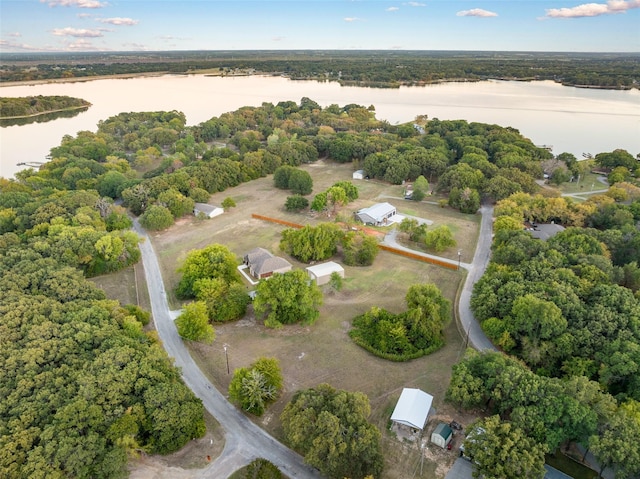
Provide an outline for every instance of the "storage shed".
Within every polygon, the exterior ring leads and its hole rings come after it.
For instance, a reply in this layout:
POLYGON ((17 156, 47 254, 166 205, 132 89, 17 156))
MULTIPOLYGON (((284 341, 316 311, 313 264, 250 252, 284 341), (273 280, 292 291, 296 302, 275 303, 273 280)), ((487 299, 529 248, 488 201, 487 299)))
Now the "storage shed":
POLYGON ((433 400, 432 396, 418 389, 404 388, 393 412, 391 416, 391 421, 408 427, 414 429, 422 430, 426 422, 433 400))
POLYGON ((193 212, 196 217, 201 214, 208 218, 212 218, 220 215, 224 213, 224 209, 220 207, 204 203, 195 203, 193 212))
POLYGON ((339 264, 332 261, 327 262, 308 267, 306 269, 311 280, 314 280, 318 286, 325 284, 329 282, 331 278, 331 276, 334 272, 339 274, 341 278, 344 278, 344 268, 339 264))
POLYGON ((431 436, 431 442, 439 446, 444 449, 446 448, 453 438, 453 432, 450 426, 444 423, 440 422, 432 433, 431 436))
POLYGON ((353 179, 361 180, 364 179, 364 170, 360 169, 353 172, 352 176, 352 180, 353 179))

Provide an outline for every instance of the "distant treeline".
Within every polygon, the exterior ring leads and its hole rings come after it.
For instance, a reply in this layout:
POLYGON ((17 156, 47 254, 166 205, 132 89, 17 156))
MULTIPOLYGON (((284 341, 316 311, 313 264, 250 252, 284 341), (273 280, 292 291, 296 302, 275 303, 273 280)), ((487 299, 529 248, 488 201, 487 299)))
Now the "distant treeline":
POLYGON ((637 88, 640 77, 640 55, 631 53, 616 54, 503 52, 351 51, 240 51, 231 52, 199 51, 184 52, 68 54, 38 54, 2 55, 1 60, 0 82, 42 80, 62 78, 82 78, 105 75, 159 72, 184 73, 207 69, 218 68, 224 74, 241 70, 284 75, 293 79, 336 81, 344 85, 355 85, 390 88, 396 88, 402 85, 417 85, 445 81, 474 81, 490 79, 529 80, 551 80, 567 85, 611 89, 637 88))
POLYGON ((65 96, 34 96, 14 98, 10 98, 4 97, 0 98, 0 118, 4 119, 13 118, 22 118, 39 115, 64 110, 84 108, 90 106, 90 103, 82 99, 65 96))

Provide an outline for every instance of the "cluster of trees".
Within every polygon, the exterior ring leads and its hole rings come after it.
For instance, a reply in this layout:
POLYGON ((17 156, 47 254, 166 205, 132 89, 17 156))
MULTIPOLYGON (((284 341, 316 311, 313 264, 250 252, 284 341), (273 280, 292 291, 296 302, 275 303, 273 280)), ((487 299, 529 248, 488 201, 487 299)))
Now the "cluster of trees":
POLYGON ((90 106, 90 103, 82 99, 65 96, 40 96, 20 97, 16 98, 4 97, 0 98, 0 119, 32 116, 60 110, 84 108, 90 106))
POLYGON ((281 189, 286 189, 290 190, 297 195, 308 195, 312 192, 313 186, 313 181, 309 173, 298 168, 288 165, 284 165, 277 168, 274 173, 274 186, 281 189))
POLYGON ((331 206, 334 214, 337 206, 343 206, 356 200, 359 196, 357 187, 348 181, 339 181, 331 186, 329 189, 316 195, 311 204, 311 209, 318 212, 322 212, 331 206))
POLYGON ((236 256, 226 246, 219 244, 212 244, 204 248, 190 251, 187 255, 183 264, 178 270, 183 273, 176 289, 176 295, 182 299, 195 299, 196 301, 188 306, 184 314, 177 319, 178 330, 186 332, 187 336, 181 334, 185 339, 211 341, 215 338, 213 329, 207 322, 226 322, 238 319, 244 316, 250 299, 237 270, 238 261, 236 256))
POLYGON ((376 355, 388 359, 396 361, 404 361, 430 354, 444 345, 443 327, 451 318, 451 306, 449 301, 443 297, 439 289, 433 284, 412 285, 406 295, 407 311, 400 314, 394 314, 375 306, 369 311, 353 320, 353 329, 348 333, 354 342, 376 355))
POLYGON ((241 479, 284 479, 284 476, 276 466, 267 460, 262 458, 259 458, 254 460, 240 472, 238 478, 241 479))
POLYGON ((253 303, 254 309, 257 315, 264 318, 264 323, 267 327, 279 328, 287 324, 294 324, 300 322, 304 324, 313 324, 319 316, 318 309, 323 299, 321 291, 315 282, 311 281, 304 270, 294 270, 283 273, 276 273, 266 281, 261 281, 256 288, 256 296, 253 303))
POLYGON ((277 399, 283 386, 283 379, 278 360, 274 358, 260 358, 246 368, 235 369, 234 374, 229 386, 229 397, 234 401, 239 404, 242 409, 258 416, 261 416, 269 405, 277 399))
POLYGON ((536 374, 520 361, 497 352, 477 352, 469 350, 462 361, 454 366, 451 382, 447 392, 447 400, 463 408, 487 408, 493 416, 481 420, 467 430, 467 438, 464 451, 476 461, 480 472, 489 477, 543 477, 544 454, 574 441, 584 443, 598 459, 602 467, 615 466, 617 478, 634 478, 640 473, 640 442, 633 439, 640 433, 640 402, 633 399, 627 399, 618 404, 613 396, 603 390, 600 384, 581 375, 573 375, 564 379, 543 376, 536 374))
POLYGON ((70 54, 56 55, 55 60, 35 53, 25 53, 6 60, 0 76, 0 81, 18 81, 57 78, 88 77, 128 73, 159 72, 185 73, 200 69, 207 70, 218 68, 223 75, 256 70, 260 72, 284 74, 293 79, 328 81, 336 81, 344 85, 357 85, 386 88, 396 88, 402 85, 419 85, 450 80, 516 79, 525 80, 550 80, 569 85, 590 86, 615 89, 636 87, 637 69, 637 58, 631 54, 524 53, 493 52, 351 51, 333 51, 282 52, 193 52, 179 56, 171 52, 148 52, 141 56, 137 51, 132 59, 123 58, 121 51, 117 56, 109 53, 83 53, 81 58, 70 54), (36 67, 24 69, 25 60, 36 67))
POLYGON ((372 264, 379 251, 377 239, 361 231, 352 231, 344 232, 337 224, 324 222, 315 226, 307 225, 299 229, 290 228, 283 231, 280 249, 301 261, 305 263, 327 260, 337 253, 339 244, 342 248, 342 256, 345 264, 353 266, 367 266, 372 264))
POLYGON ((418 219, 406 218, 402 220, 399 226, 400 231, 407 234, 409 240, 419 244, 423 244, 429 249, 439 252, 445 251, 447 248, 456 246, 457 244, 449 227, 445 225, 441 225, 432 229, 428 229, 427 223, 419 223, 418 219))
MULTIPOLYGON (((83 276, 82 264, 90 264, 94 255, 127 255, 108 232, 95 202, 97 194, 84 191, 34 191, 21 184, 3 181, 0 199, 4 218, 11 216, 14 220, 3 222, 3 231, 0 235, 0 344, 3 367, 0 371, 0 449, 7 453, 0 455, 0 468, 6 477, 14 478, 38 475, 49 477, 96 477, 113 478, 126 476, 127 457, 142 452, 165 454, 176 450, 195 437, 201 437, 205 431, 202 404, 182 382, 179 375, 153 333, 144 333, 143 326, 149 316, 134 306, 124 308, 114 301, 105 300, 105 295, 83 276), (94 237, 96 231, 103 235, 94 237)), ((137 252, 137 238, 132 247, 137 252)))
POLYGON ((285 438, 291 447, 303 454, 306 462, 330 477, 337 478, 363 479, 368 476, 379 477, 383 466, 383 460, 380 443, 381 437, 380 431, 366 420, 371 413, 368 398, 362 393, 337 390, 326 384, 322 384, 315 388, 298 391, 284 410, 281 416, 285 438))

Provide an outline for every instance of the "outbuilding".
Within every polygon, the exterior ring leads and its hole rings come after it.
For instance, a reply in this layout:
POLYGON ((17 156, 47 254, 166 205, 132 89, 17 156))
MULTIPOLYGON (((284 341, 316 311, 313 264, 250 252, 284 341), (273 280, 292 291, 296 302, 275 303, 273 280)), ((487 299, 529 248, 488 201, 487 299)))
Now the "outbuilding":
POLYGON ((412 429, 423 430, 425 424, 433 401, 433 397, 419 389, 408 388, 404 388, 393 412, 391 416, 391 421, 399 425, 403 425, 412 429))
POLYGON ((361 209, 355 213, 356 216, 362 223, 375 226, 386 225, 393 223, 393 218, 397 213, 396 207, 389 203, 385 202, 383 203, 378 203, 370 207, 361 209))
POLYGON ((352 179, 357 180, 363 180, 365 175, 364 174, 364 170, 360 169, 353 172, 352 177, 352 179))
POLYGON ((444 449, 449 445, 453 438, 453 431, 450 426, 442 422, 440 422, 432 433, 431 436, 431 442, 439 446, 444 449))
POLYGON ((201 214, 208 218, 212 218, 220 215, 224 213, 224 209, 220 207, 204 203, 195 203, 193 212, 196 217, 201 214))
POLYGON ((318 286, 326 284, 329 282, 333 273, 337 273, 342 278, 344 278, 344 268, 339 264, 331 261, 307 267, 306 270, 311 280, 315 281, 318 286))

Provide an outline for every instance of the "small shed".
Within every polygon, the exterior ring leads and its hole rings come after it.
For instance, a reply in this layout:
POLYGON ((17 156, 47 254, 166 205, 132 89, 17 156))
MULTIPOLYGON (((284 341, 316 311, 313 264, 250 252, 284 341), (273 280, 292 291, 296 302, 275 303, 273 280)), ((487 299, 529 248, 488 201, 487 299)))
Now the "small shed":
POLYGON ((439 446, 444 449, 449 445, 453 438, 453 432, 450 426, 442 422, 440 422, 432 433, 431 436, 431 442, 439 446))
POLYGON ((344 268, 339 264, 332 261, 327 262, 308 267, 306 269, 311 280, 315 280, 318 286, 323 285, 329 282, 333 273, 338 273, 341 278, 344 278, 344 268))
POLYGON ((390 223, 390 219, 397 214, 396 207, 389 203, 385 202, 383 203, 378 203, 370 207, 359 210, 355 214, 358 219, 365 224, 380 226, 381 225, 386 225, 390 223))
POLYGON ((224 213, 224 209, 220 207, 204 203, 195 203, 193 212, 195 216, 202 214, 208 218, 212 218, 220 215, 224 213))
POLYGON ((425 424, 433 401, 433 397, 419 389, 404 388, 393 412, 391 416, 391 421, 400 425, 403 425, 413 429, 423 430, 425 424))
POLYGON ((352 179, 359 180, 363 180, 365 175, 364 174, 364 170, 360 169, 353 172, 352 177, 352 179))

